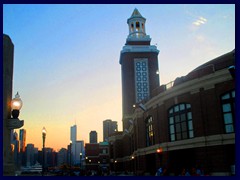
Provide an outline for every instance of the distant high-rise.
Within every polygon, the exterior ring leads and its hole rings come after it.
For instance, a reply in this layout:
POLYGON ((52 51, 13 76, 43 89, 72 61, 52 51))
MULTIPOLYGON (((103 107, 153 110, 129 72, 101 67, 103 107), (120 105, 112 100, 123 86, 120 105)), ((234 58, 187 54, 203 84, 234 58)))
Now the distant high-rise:
POLYGON ((20 161, 19 163, 20 158, 19 149, 19 144, 18 135, 16 131, 13 133, 13 139, 11 143, 14 145, 14 162, 16 167, 18 167, 20 164, 19 165, 20 161))
POLYGON ((108 143, 108 137, 115 132, 118 131, 117 121, 113 121, 110 119, 106 119, 108 120, 104 120, 103 123, 103 141, 107 141, 108 143))
POLYGON ((59 152, 58 151, 57 160, 57 165, 60 166, 64 164, 67 164, 67 149, 65 148, 61 148, 59 152))
POLYGON ((34 144, 27 144, 26 150, 27 148, 26 152, 27 156, 27 166, 31 166, 34 165, 34 144))
POLYGON ((19 145, 20 149, 19 164, 22 165, 26 165, 26 155, 25 153, 26 149, 25 151, 26 147, 26 130, 24 129, 20 129, 19 132, 19 145))
POLYGON ((80 162, 83 157, 84 147, 84 141, 83 140, 79 140, 77 141, 76 142, 76 157, 74 162, 76 163, 74 164, 79 164, 82 162, 80 162))
POLYGON ((25 152, 26 142, 26 130, 25 129, 21 129, 19 130, 19 134, 20 148, 20 152, 25 152))
POLYGON ((75 161, 77 156, 76 152, 76 148, 77 134, 77 127, 78 126, 75 125, 71 126, 71 132, 70 136, 71 146, 71 152, 72 156, 71 158, 73 159, 71 159, 74 164, 75 161))
POLYGON ((77 138, 77 127, 78 126, 74 125, 72 127, 71 125, 70 139, 72 142, 72 143, 76 142, 77 138))
POLYGON ((95 131, 91 131, 89 135, 90 143, 97 143, 97 132, 95 131))

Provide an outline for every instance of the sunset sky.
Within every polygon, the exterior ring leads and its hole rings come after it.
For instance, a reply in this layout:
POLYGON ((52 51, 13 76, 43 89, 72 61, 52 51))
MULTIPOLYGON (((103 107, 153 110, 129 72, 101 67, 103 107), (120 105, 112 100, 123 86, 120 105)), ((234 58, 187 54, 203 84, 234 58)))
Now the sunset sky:
POLYGON ((167 5, 163 4, 123 4, 119 5, 113 4, 98 5, 88 4, 71 5, 63 4, 22 5, 4 4, 3 9, 3 33, 9 35, 14 45, 14 65, 13 96, 19 91, 23 104, 20 115, 20 119, 24 119, 24 128, 27 132, 27 143, 31 143, 40 149, 42 145, 42 139, 41 132, 43 127, 47 129, 46 146, 51 147, 58 151, 62 147, 66 148, 70 140, 70 126, 77 124, 77 139, 88 143, 90 130, 96 130, 98 134, 98 140, 102 141, 103 133, 102 120, 111 119, 118 122, 118 129, 122 131, 121 72, 121 67, 119 63, 120 52, 126 41, 128 34, 127 20, 131 15, 135 7, 138 9, 142 16, 146 18, 146 32, 152 39, 151 44, 156 45, 160 52, 158 56, 160 76, 160 84, 165 84, 180 76, 184 76, 199 65, 235 49, 235 5, 223 4, 225 5, 211 4, 204 5, 192 4, 167 5))

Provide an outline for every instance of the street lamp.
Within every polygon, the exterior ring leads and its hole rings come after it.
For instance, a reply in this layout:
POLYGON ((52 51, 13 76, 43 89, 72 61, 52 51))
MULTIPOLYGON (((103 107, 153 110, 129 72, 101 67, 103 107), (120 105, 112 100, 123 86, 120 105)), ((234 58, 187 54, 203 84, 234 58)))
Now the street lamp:
POLYGON ((12 116, 9 120, 8 118, 7 125, 8 129, 14 129, 21 128, 24 124, 24 120, 19 120, 18 117, 20 112, 21 106, 22 108, 23 103, 18 92, 17 93, 15 96, 16 97, 12 99, 11 103, 11 107, 12 111, 11 112, 12 116))
POLYGON ((46 135, 46 131, 45 127, 43 127, 42 132, 43 147, 42 150, 43 155, 42 168, 42 176, 44 176, 45 162, 45 143, 46 135))
POLYGON ((71 151, 72 141, 70 139, 70 170, 71 168, 72 160, 71 159, 72 149, 71 151))
POLYGON ((80 170, 82 166, 82 160, 81 162, 82 156, 82 152, 80 152, 80 170))

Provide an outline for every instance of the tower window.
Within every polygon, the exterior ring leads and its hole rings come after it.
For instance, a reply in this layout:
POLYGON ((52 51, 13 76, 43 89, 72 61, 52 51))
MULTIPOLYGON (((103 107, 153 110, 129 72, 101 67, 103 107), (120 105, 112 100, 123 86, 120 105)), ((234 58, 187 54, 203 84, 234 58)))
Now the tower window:
POLYGON ((142 23, 142 28, 144 32, 144 23, 142 23))
POLYGON ((131 32, 133 32, 134 26, 132 22, 131 27, 131 32))
POLYGON ((140 30, 140 26, 139 22, 136 22, 136 31, 139 31, 140 30))

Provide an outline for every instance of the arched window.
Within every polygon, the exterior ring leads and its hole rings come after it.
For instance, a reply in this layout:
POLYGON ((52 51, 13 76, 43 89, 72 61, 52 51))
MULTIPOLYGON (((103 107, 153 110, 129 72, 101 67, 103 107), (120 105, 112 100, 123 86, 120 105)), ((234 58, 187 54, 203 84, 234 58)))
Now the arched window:
POLYGON ((154 137, 153 124, 153 120, 152 116, 151 116, 147 117, 147 118, 145 122, 146 126, 146 146, 150 146, 155 144, 154 137))
POLYGON ((131 32, 135 31, 134 30, 134 26, 132 22, 131 24, 131 32))
POLYGON ((139 31, 140 30, 140 26, 139 22, 136 22, 136 31, 139 31))
POLYGON ((144 32, 144 24, 142 22, 142 29, 144 32))
POLYGON ((181 103, 170 108, 168 112, 169 123, 170 141, 182 140, 184 139, 193 138, 194 136, 193 126, 192 119, 191 104, 181 103))
POLYGON ((235 105, 235 90, 231 90, 233 91, 226 93, 221 96, 222 111, 224 122, 225 128, 225 132, 228 133, 234 133, 235 130, 234 129, 235 105))

